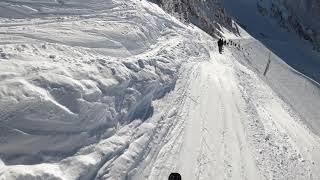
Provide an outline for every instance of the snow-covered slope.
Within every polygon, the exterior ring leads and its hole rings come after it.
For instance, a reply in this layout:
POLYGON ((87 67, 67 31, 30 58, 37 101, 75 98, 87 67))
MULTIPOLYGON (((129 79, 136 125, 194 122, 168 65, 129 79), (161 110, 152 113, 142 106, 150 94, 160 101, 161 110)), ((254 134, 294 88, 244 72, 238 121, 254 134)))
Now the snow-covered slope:
POLYGON ((278 56, 288 64, 295 69, 313 79, 318 82, 320 82, 320 74, 319 70, 320 66, 320 57, 319 53, 312 51, 312 48, 309 42, 303 40, 299 37, 293 32, 288 32, 287 30, 280 26, 278 22, 267 16, 263 16, 258 10, 256 1, 241 0, 237 1, 229 0, 223 0, 224 6, 226 7, 227 11, 231 13, 243 27, 245 27, 250 34, 260 41, 278 56))
POLYGON ((4 7, 7 12, 21 19, 6 19, 3 15, 0 21, 1 56, 0 61, 0 180, 27 179, 47 180, 100 179, 166 179, 171 172, 180 172, 185 179, 320 179, 320 139, 304 124, 311 116, 303 117, 296 107, 306 108, 317 119, 316 111, 320 97, 318 84, 294 71, 279 58, 276 66, 272 65, 267 78, 262 77, 258 68, 263 66, 267 48, 241 29, 241 38, 225 30, 221 33, 226 37, 244 42, 255 42, 250 46, 243 45, 247 54, 236 48, 227 47, 221 56, 217 51, 216 40, 198 28, 192 25, 185 25, 166 13, 156 5, 144 0, 83 1, 79 0, 61 1, 20 1, 6 0, 4 7), (281 92, 287 85, 279 86, 280 83, 293 78, 299 83, 304 82, 305 87, 297 85, 292 81, 286 81, 296 89, 288 89, 287 93, 296 98, 290 102, 281 92), (24 8, 51 10, 24 13, 24 8), (313 94, 302 96, 302 101, 297 101, 303 90, 313 94), (276 72, 282 73, 283 81, 277 81, 276 72))
MULTIPOLYGON (((185 41, 187 37, 181 38, 180 25, 154 5, 147 8, 134 2, 114 1, 107 3, 91 1, 88 5, 96 3, 96 7, 101 3, 104 9, 95 13, 81 16, 55 17, 46 17, 27 19, 1 19, 0 35, 1 39, 0 93, 1 133, 0 154, 4 161, 10 164, 17 164, 21 163, 32 164, 44 161, 54 161, 75 153, 80 147, 97 142, 102 138, 110 137, 121 125, 126 124, 137 118, 145 119, 152 114, 151 101, 162 96, 174 86, 177 70, 181 62, 189 60, 192 53, 180 51, 175 54, 168 53, 185 41)), ((189 42, 182 45, 197 48, 197 44, 189 42)), ((32 1, 28 6, 33 7, 36 2, 32 1)), ((48 5, 53 10, 62 11, 48 5)), ((81 2, 76 7, 87 3, 81 2)))
POLYGON ((320 51, 320 0, 271 0, 273 1, 265 0, 261 0, 256 3, 261 13, 265 15, 270 16, 276 19, 281 25, 283 27, 291 31, 295 32, 303 38, 307 40, 311 41, 314 46, 314 48, 320 51))
POLYGON ((240 53, 246 56, 241 59, 243 63, 252 68, 259 73, 262 74, 265 68, 270 55, 271 62, 270 71, 266 79, 271 87, 303 117, 303 119, 315 133, 320 134, 320 113, 316 109, 320 108, 319 96, 320 68, 320 54, 312 50, 308 42, 303 41, 293 33, 290 33, 285 30, 276 22, 265 16, 262 16, 258 10, 255 1, 240 0, 236 1, 224 0, 224 4, 228 11, 232 12, 233 16, 251 33, 245 38, 230 38, 240 44, 243 49, 240 53))

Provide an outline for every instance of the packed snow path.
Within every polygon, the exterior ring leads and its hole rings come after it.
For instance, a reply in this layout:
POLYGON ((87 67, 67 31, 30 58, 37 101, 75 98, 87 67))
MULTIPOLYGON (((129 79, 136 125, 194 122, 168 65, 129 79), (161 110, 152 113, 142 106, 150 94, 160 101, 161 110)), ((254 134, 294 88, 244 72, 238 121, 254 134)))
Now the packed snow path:
MULTIPOLYGON (((175 124, 171 129, 171 134, 165 138, 168 142, 163 146, 155 158, 155 162, 148 166, 152 169, 143 174, 151 179, 165 179, 169 172, 180 172, 185 179, 319 179, 320 148, 319 138, 309 133, 307 129, 297 122, 297 118, 289 109, 282 100, 273 93, 271 89, 252 72, 238 63, 228 50, 225 54, 221 55, 216 53, 212 55, 211 61, 194 64, 189 67, 192 71, 187 71, 177 88, 184 89, 182 94, 178 89, 177 96, 183 96, 182 103, 177 106, 169 104, 170 110, 175 112, 175 124)), ((144 179, 139 175, 139 179, 144 179)))
MULTIPOLYGON (((144 1, 114 0, 102 7, 94 7, 99 0, 87 6, 78 6, 77 14, 83 11, 89 15, 57 18, 53 17, 15 20, 1 19, 0 38, 2 38, 0 68, 0 107, 1 147, 0 176, 0 180, 29 179, 46 180, 103 179, 164 180, 172 172, 182 173, 183 180, 209 179, 320 179, 320 140, 304 124, 299 115, 270 88, 268 82, 248 67, 240 63, 247 59, 237 49, 227 48, 222 55, 217 53, 216 40, 195 27, 182 24, 164 12, 155 5, 144 1), (92 5, 94 10, 86 11, 92 5)), ((52 14, 64 14, 73 4, 53 6, 52 14)), ((42 6, 47 4, 28 3, 24 5, 14 3, 11 8, 25 10, 26 6, 38 5, 42 6)), ((313 94, 314 99, 320 98, 317 94, 313 94)), ((77 1, 67 1, 79 5, 77 1)))
POLYGON ((157 160, 152 171, 151 177, 155 178, 163 173, 163 179, 168 170, 179 172, 187 179, 228 179, 232 178, 237 179, 241 178, 246 179, 256 179, 258 171, 254 159, 250 152, 249 144, 246 140, 244 125, 242 124, 243 118, 241 114, 242 109, 240 92, 234 79, 232 69, 227 67, 226 64, 220 64, 220 59, 225 55, 214 54, 212 61, 198 64, 194 67, 194 71, 191 75, 190 85, 186 87, 188 92, 184 96, 185 103, 181 106, 181 114, 177 116, 183 123, 178 125, 174 142, 167 144, 159 156, 161 158, 157 160), (170 146, 176 147, 176 151, 170 152, 170 146), (172 153, 175 157, 170 157, 172 153))

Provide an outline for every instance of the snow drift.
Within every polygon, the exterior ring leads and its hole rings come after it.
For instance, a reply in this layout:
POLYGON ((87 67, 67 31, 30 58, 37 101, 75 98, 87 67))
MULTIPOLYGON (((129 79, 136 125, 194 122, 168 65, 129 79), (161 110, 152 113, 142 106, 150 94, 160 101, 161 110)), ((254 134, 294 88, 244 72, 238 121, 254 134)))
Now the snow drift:
MULTIPOLYGON (((60 158, 73 154, 81 147, 97 142, 102 138, 110 137, 119 126, 130 123, 134 119, 145 119, 152 114, 152 108, 151 101, 162 96, 174 87, 177 69, 183 58, 182 54, 169 56, 166 52, 180 43, 168 44, 166 48, 158 42, 166 36, 178 36, 173 27, 180 27, 176 22, 169 21, 170 17, 164 14, 147 13, 153 9, 141 8, 141 12, 129 10, 138 7, 132 2, 123 3, 114 1, 111 5, 104 3, 104 10, 96 14, 83 17, 42 18, 42 14, 38 14, 41 18, 35 18, 28 20, 9 20, 2 18, 2 24, 0 30, 2 44, 1 48, 0 85, 1 139, 0 152, 2 159, 9 164, 23 163, 28 164, 33 164, 45 161, 54 161, 60 158)), ((72 2, 68 1, 62 7, 55 9, 57 5, 44 1, 38 3, 32 2, 16 7, 20 9, 28 5, 32 8, 43 3, 59 13, 65 5, 72 2)), ((17 2, 12 2, 13 7, 17 2)), ((83 4, 79 3, 76 7, 83 4)))
POLYGON ((318 117, 319 87, 315 82, 293 69, 276 56, 266 77, 260 75, 269 49, 240 28, 238 37, 221 25, 219 33, 227 38, 242 42, 243 51, 235 47, 227 47, 221 56, 217 51, 216 40, 195 26, 183 24, 165 12, 157 5, 144 0, 103 0, 27 1, 8 0, 0 3, 0 7, 5 10, 0 19, 0 176, 0 180, 27 179, 63 180, 84 179, 166 179, 171 172, 180 172, 185 179, 320 179, 320 139, 316 134, 319 130, 316 124, 304 122, 316 122, 318 117), (313 94, 301 96, 303 91, 313 94), (301 86, 294 81, 306 84, 301 86))

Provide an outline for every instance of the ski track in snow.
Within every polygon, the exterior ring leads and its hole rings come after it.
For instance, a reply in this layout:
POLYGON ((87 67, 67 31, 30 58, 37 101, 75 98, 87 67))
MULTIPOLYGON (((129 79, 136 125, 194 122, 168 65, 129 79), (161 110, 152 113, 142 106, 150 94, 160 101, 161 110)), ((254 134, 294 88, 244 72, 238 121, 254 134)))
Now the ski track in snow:
MULTIPOLYGON (((217 179, 320 179, 320 139, 305 126, 297 113, 270 88, 268 82, 262 79, 252 67, 244 66, 247 57, 234 48, 226 48, 222 55, 217 52, 215 40, 196 27, 184 25, 166 14, 155 5, 144 1, 128 1, 116 0, 106 3, 105 9, 98 7, 90 9, 97 0, 88 4, 75 4, 78 9, 68 14, 82 14, 82 16, 65 16, 65 10, 71 7, 75 1, 61 1, 36 3, 32 1, 21 2, 10 0, 0 2, 0 10, 10 4, 8 12, 20 14, 33 12, 31 20, 16 20, 0 19, 0 54, 0 106, 0 158, 0 176, 0 180, 27 179, 60 179, 64 180, 81 179, 137 179, 166 179, 171 172, 180 172, 184 180, 217 179), (55 10, 48 18, 44 12, 34 12, 44 7, 55 10), (10 153, 23 156, 7 164, 11 157, 10 153), (43 158, 37 163, 28 162, 29 157, 43 158), (94 14, 94 9, 100 13, 94 14), (49 111, 45 114, 40 112, 49 111)), ((247 35, 242 37, 245 42, 250 37, 247 35)))
POLYGON ((292 117, 283 101, 251 71, 239 64, 235 58, 227 51, 225 55, 213 54, 211 61, 202 63, 197 66, 197 73, 192 73, 192 82, 188 88, 189 94, 186 98, 187 103, 180 107, 184 113, 177 117, 179 122, 175 128, 180 129, 179 133, 173 132, 171 136, 172 140, 163 146, 155 161, 144 175, 150 179, 165 179, 169 172, 180 172, 184 178, 189 179, 317 179, 319 168, 316 164, 319 160, 320 147, 318 137, 312 134, 293 117, 292 117), (181 125, 181 121, 186 123, 181 125))

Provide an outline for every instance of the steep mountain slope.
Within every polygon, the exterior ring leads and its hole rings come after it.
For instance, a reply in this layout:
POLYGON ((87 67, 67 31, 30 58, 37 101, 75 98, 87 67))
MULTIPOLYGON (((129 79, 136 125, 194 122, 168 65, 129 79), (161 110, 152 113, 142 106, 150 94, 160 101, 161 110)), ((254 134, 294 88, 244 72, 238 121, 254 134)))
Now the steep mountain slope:
POLYGON ((257 1, 257 5, 262 14, 267 15, 273 17, 278 20, 282 27, 286 28, 287 30, 296 32, 302 37, 307 40, 311 41, 314 46, 314 48, 320 51, 320 0, 275 0, 271 1, 263 0, 257 1))
POLYGON ((270 18, 271 17, 263 16, 258 10, 256 1, 238 0, 240 1, 223 0, 224 5, 226 8, 249 33, 265 45, 288 64, 295 69, 311 78, 316 81, 320 83, 320 73, 318 70, 320 66, 320 58, 319 53, 312 51, 312 47, 310 47, 310 42, 304 41, 293 32, 289 32, 282 27, 280 27, 278 22, 270 18))
POLYGON ((221 35, 240 43, 245 50, 228 46, 222 55, 217 52, 216 39, 193 25, 186 25, 166 13, 158 6, 145 0, 103 0, 25 1, 7 0, 5 6, 6 12, 19 19, 0 18, 0 37, 1 41, 0 76, 0 180, 30 179, 45 180, 104 179, 112 180, 127 179, 166 179, 171 172, 180 172, 185 179, 320 179, 320 138, 305 125, 306 121, 314 122, 312 118, 317 118, 317 109, 320 96, 319 84, 291 69, 279 56, 274 60, 266 78, 260 75, 265 66, 268 48, 240 28, 238 36, 221 26, 221 35), (302 117, 298 107, 310 115, 302 117), (293 101, 288 101, 287 97, 294 97, 293 101), (35 9, 27 13, 25 9, 35 9))
POLYGON ((238 43, 245 49, 240 53, 246 56, 242 62, 262 75, 270 55, 271 62, 270 73, 266 79, 271 87, 287 102, 295 109, 305 122, 315 133, 320 134, 320 113, 316 109, 320 108, 319 96, 320 68, 320 54, 314 51, 308 42, 302 40, 294 33, 289 33, 284 29, 275 21, 266 16, 262 16, 257 7, 255 1, 240 0, 236 1, 224 0, 223 2, 228 11, 241 23, 254 38, 248 37, 244 39, 234 39, 238 43))
POLYGON ((163 9, 181 20, 187 23, 191 23, 195 25, 214 37, 221 36, 221 26, 235 33, 239 33, 237 28, 234 24, 231 17, 226 12, 220 1, 221 0, 202 1, 204 0, 157 0, 157 1, 163 9))

